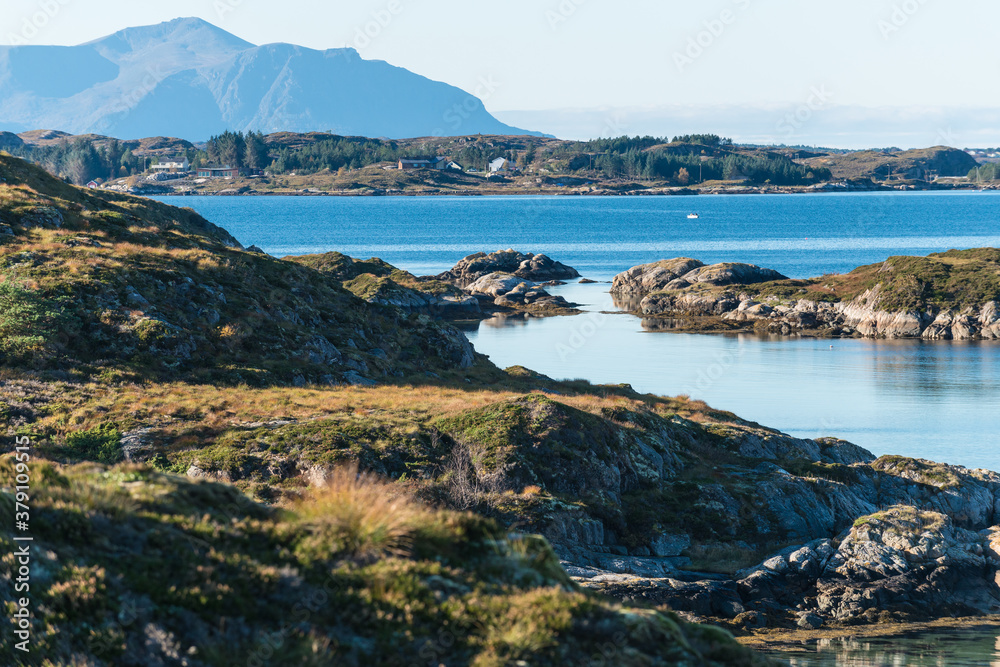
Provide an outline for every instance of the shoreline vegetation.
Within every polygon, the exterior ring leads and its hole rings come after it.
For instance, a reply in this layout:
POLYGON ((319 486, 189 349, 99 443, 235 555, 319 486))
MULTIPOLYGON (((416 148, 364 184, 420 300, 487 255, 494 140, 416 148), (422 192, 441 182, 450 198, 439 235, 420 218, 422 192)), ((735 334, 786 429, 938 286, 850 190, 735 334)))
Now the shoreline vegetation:
POLYGON ((941 146, 908 151, 892 148, 862 151, 775 146, 735 145, 731 140, 710 134, 669 137, 622 137, 581 142, 529 136, 514 137, 482 135, 395 140, 345 137, 324 133, 225 133, 200 144, 166 136, 127 141, 98 135, 73 136, 61 132, 42 130, 19 134, 0 133, 0 147, 80 186, 92 182, 102 188, 143 195, 314 196, 463 196, 516 195, 679 196, 703 194, 759 194, 912 190, 971 190, 1000 188, 996 164, 980 164, 965 151, 941 146), (227 166, 239 174, 236 178, 215 178, 205 168, 227 166))
MULTIPOLYGON (((32 535, 39 553, 32 585, 34 647, 48 661, 84 660, 98 665, 183 661, 192 666, 242 664, 265 653, 291 664, 392 664, 402 656, 480 666, 511 664, 774 665, 734 639, 779 630, 863 627, 1000 613, 999 474, 899 456, 878 456, 840 439, 800 440, 689 398, 638 394, 629 386, 557 381, 522 367, 500 369, 473 348, 445 314, 496 309, 570 311, 539 287, 545 282, 577 279, 576 271, 550 258, 511 250, 473 255, 439 276, 418 278, 375 259, 359 261, 337 253, 280 260, 240 246, 229 234, 190 211, 119 193, 70 186, 20 159, 0 155, 0 424, 32 442, 32 535)), ((2 454, 0 504, 12 512, 11 455, 2 454)), ((0 644, 9 648, 14 634, 4 625, 0 644)), ((7 527, 0 534, 7 555, 13 542, 7 527)))

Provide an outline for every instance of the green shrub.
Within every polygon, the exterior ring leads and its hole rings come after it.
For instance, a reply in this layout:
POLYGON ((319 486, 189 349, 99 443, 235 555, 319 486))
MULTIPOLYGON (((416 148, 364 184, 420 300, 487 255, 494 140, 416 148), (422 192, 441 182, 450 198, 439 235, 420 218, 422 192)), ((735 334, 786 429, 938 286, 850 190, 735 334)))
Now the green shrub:
POLYGON ((20 283, 9 278, 0 283, 0 355, 10 360, 20 360, 43 348, 49 337, 51 325, 58 315, 38 292, 29 289, 20 283))
POLYGON ((72 454, 77 457, 110 465, 120 462, 124 456, 121 447, 121 433, 114 424, 103 424, 90 430, 72 432, 66 436, 66 445, 72 454))

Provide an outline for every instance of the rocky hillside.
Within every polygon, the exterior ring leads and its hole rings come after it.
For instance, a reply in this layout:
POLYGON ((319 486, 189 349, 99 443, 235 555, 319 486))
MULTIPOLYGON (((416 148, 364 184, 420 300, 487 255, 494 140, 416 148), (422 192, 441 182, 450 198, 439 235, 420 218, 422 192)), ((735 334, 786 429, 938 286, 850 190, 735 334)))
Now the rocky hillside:
POLYGON ((704 267, 695 260, 683 258, 636 267, 616 277, 612 291, 621 306, 645 315, 648 328, 691 328, 720 331, 749 329, 783 334, 804 333, 814 335, 941 339, 1000 339, 1000 250, 984 248, 933 254, 927 257, 891 257, 883 263, 860 267, 851 273, 804 280, 789 280, 772 271, 749 265, 729 264, 704 267))
POLYGON ((1000 475, 895 456, 879 457, 842 440, 800 440, 688 400, 639 395, 627 388, 556 382, 517 367, 500 374, 473 376, 465 387, 431 379, 432 384, 329 389, 231 388, 176 384, 156 386, 36 385, 26 378, 4 384, 5 419, 35 432, 38 450, 58 461, 134 462, 146 470, 232 485, 260 501, 281 506, 337 478, 341 466, 355 464, 433 506, 473 512, 504 527, 545 537, 575 582, 624 602, 676 610, 692 621, 728 624, 734 631, 797 626, 808 609, 810 625, 916 620, 1000 612, 1000 591, 993 582, 1000 567, 1000 555, 991 557, 1000 504, 1000 475), (904 517, 923 517, 897 541, 881 513, 896 506, 904 517))
POLYGON ((829 169, 834 179, 874 178, 881 181, 890 177, 914 180, 928 180, 931 175, 942 176, 965 176, 976 167, 976 160, 964 151, 954 148, 939 146, 931 148, 894 152, 872 151, 861 151, 815 157, 802 161, 810 166, 829 169))
MULTIPOLYGON (((384 289, 405 288, 418 295, 460 295, 453 283, 407 275, 382 262, 332 254, 282 261, 239 247, 229 235, 192 213, 145 200, 73 188, 19 161, 0 155, 0 268, 0 425, 32 441, 33 627, 40 664, 227 665, 274 659, 279 664, 406 664, 413 655, 446 665, 582 664, 596 656, 615 665, 762 664, 722 630, 690 624, 708 619, 735 632, 999 612, 1000 475, 900 457, 878 457, 844 440, 799 440, 689 399, 639 395, 629 387, 555 381, 518 366, 502 371, 475 354, 459 332, 420 313, 377 302, 384 289)), ((634 273, 617 283, 709 294, 824 290, 826 283, 786 280, 758 267, 679 260, 634 273)), ((952 288, 974 298, 988 294, 990 252, 930 257, 928 266, 951 266, 953 273, 927 274, 933 288, 972 274, 983 279, 952 288)), ((886 294, 905 294, 890 272, 868 268, 835 284, 860 295, 878 275, 886 294)), ((11 456, 0 458, 0 505, 12 508, 11 456)), ((501 280, 475 256, 461 265, 484 271, 474 282, 501 280)), ((10 601, 12 558, 0 570, 0 592, 10 601)), ((526 269, 552 267, 533 255, 526 269)), ((934 289, 918 296, 935 304, 934 289)))
POLYGON ((379 259, 358 260, 335 252, 284 259, 322 271, 341 281, 344 288, 371 303, 397 307, 409 312, 423 313, 450 319, 488 318, 497 313, 528 313, 541 316, 577 313, 575 306, 561 297, 549 295, 543 285, 562 284, 561 279, 579 278, 577 270, 542 255, 506 250, 492 253, 477 253, 461 260, 450 270, 437 276, 418 277, 394 267, 379 259))
MULTIPOLYGON (((5 664, 172 665, 405 665, 416 659, 454 665, 582 665, 599 654, 619 665, 765 665, 720 629, 689 624, 670 613, 625 608, 577 589, 542 539, 507 533, 493 522, 473 515, 434 510, 415 501, 401 488, 346 470, 318 491, 280 508, 257 505, 229 486, 165 475, 143 466, 62 466, 39 462, 32 466, 32 634, 30 655, 17 652, 11 623, 0 626, 0 646, 5 664)), ((4 601, 13 601, 14 544, 5 529, 0 535, 4 555, 0 588, 4 601)), ((0 474, 5 481, 15 472, 12 456, 0 456, 0 474)), ((0 494, 5 515, 13 511, 13 496, 6 488, 0 494)))
POLYGON ((6 360, 85 377, 180 379, 246 384, 365 383, 432 370, 468 368, 476 361, 472 348, 461 333, 423 318, 410 318, 397 309, 368 304, 341 287, 340 282, 315 269, 241 249, 233 237, 191 212, 147 200, 68 186, 20 160, 0 155, 0 268, 5 278, 2 296, 26 304, 0 322, 0 330, 21 342, 6 341, 0 351, 6 360))

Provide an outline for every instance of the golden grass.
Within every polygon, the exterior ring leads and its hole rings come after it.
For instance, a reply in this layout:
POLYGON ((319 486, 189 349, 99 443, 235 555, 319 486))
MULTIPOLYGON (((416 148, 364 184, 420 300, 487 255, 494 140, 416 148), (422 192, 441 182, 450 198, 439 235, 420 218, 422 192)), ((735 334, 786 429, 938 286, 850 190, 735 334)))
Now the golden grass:
POLYGON ((347 554, 359 560, 368 560, 384 555, 407 556, 417 527, 430 523, 432 513, 399 486, 384 482, 370 474, 358 472, 357 463, 333 469, 323 485, 311 491, 308 496, 293 503, 290 508, 297 518, 306 525, 311 536, 303 545, 304 551, 322 557, 325 550, 347 554))
MULTIPOLYGON (((131 424, 154 427, 167 439, 193 444, 227 429, 276 420, 308 421, 331 418, 355 419, 362 418, 375 424, 406 429, 523 396, 526 392, 506 389, 473 389, 432 385, 385 385, 374 387, 281 387, 261 388, 196 385, 177 382, 158 384, 126 384, 115 386, 93 383, 67 386, 61 389, 59 400, 38 423, 40 428, 62 434, 111 422, 127 426, 131 424)), ((676 414, 696 422, 718 422, 739 421, 734 416, 714 411, 701 402, 648 396, 628 398, 594 388, 586 393, 568 393, 555 397, 559 402, 596 416, 608 408, 676 414)), ((21 378, 16 374, 0 372, 0 379, 15 381, 21 378)))

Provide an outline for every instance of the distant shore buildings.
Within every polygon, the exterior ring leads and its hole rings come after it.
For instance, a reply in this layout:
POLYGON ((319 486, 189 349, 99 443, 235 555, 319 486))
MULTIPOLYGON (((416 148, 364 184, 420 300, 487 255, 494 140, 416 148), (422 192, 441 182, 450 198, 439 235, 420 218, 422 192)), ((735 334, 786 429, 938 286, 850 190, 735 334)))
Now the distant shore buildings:
POLYGON ((197 176, 200 178, 217 178, 234 179, 239 176, 239 168, 227 166, 205 166, 197 168, 197 176))
POLYGON ((463 171, 462 166, 446 157, 437 156, 428 158, 403 158, 399 160, 397 165, 399 170, 429 169, 440 170, 448 170, 463 171))
POLYGON ((152 165, 151 164, 150 171, 155 172, 175 173, 186 172, 190 170, 190 163, 187 157, 170 158, 152 165))

